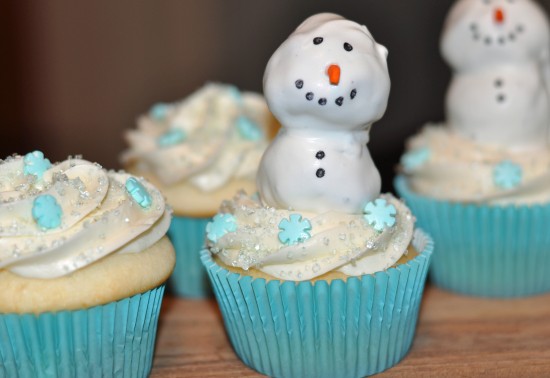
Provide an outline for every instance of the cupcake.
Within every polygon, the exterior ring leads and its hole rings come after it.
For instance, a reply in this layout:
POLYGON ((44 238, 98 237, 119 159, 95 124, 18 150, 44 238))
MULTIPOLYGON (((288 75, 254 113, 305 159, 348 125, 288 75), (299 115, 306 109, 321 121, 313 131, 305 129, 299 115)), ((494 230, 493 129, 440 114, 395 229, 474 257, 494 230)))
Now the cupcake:
POLYGON ((205 226, 216 212, 220 202, 242 189, 250 193, 255 193, 255 176, 261 156, 267 145, 267 139, 273 119, 262 96, 251 92, 242 93, 232 85, 207 84, 184 100, 173 104, 155 104, 148 113, 138 119, 138 129, 126 132, 126 139, 131 147, 122 155, 122 161, 127 170, 139 176, 145 177, 160 189, 173 209, 174 215, 168 234, 175 247, 177 259, 176 268, 169 282, 173 293, 187 297, 205 297, 211 293, 206 274, 200 261, 199 254, 204 242, 205 226))
POLYGON ((239 192, 232 200, 223 202, 219 212, 207 226, 207 248, 200 253, 211 280, 230 340, 237 354, 248 366, 268 376, 285 377, 360 377, 377 373, 391 367, 403 358, 411 346, 432 247, 430 238, 421 231, 414 231, 414 218, 404 204, 389 194, 380 195, 380 177, 367 148, 370 127, 385 111, 390 87, 385 48, 375 42, 366 27, 333 14, 319 14, 306 19, 269 59, 264 78, 264 90, 270 109, 283 126, 262 157, 257 179, 259 194, 251 196, 239 192))
POLYGON ((157 324, 165 282, 171 273, 175 263, 173 247, 165 235, 170 223, 170 213, 166 210, 162 195, 151 184, 122 172, 106 171, 96 164, 75 157, 53 165, 39 150, 23 156, 12 156, 0 163, 0 377, 110 377, 114 376, 147 377, 151 368, 157 324))
POLYGON ((429 125, 408 141, 407 150, 401 160, 401 173, 395 181, 396 189, 417 216, 419 225, 430 232, 438 247, 438 253, 434 258, 431 274, 434 284, 464 294, 493 297, 515 297, 550 291, 550 237, 545 228, 550 218, 550 150, 548 142, 550 119, 550 103, 548 81, 550 69, 550 29, 546 16, 538 5, 531 1, 487 3, 471 0, 461 0, 454 5, 445 24, 441 41, 442 55, 454 71, 446 98, 446 120, 443 124, 429 125))

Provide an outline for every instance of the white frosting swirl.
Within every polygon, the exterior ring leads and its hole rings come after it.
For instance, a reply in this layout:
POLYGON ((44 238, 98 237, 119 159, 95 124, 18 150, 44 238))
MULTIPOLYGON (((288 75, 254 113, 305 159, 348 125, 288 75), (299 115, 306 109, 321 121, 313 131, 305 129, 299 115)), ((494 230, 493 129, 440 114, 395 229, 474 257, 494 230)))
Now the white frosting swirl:
POLYGON ((311 225, 310 238, 302 242, 290 245, 282 243, 279 238, 281 220, 288 219, 295 211, 282 210, 262 205, 258 199, 239 194, 234 200, 225 202, 220 210, 221 214, 232 214, 235 218, 237 227, 235 231, 227 233, 215 242, 209 241, 210 250, 218 256, 225 264, 246 270, 254 268, 276 278, 297 281, 308 280, 322 275, 330 271, 338 271, 350 276, 357 276, 382 271, 394 265, 405 252, 412 238, 414 219, 409 210, 402 202, 387 194, 380 197, 396 208, 395 225, 379 232, 370 226, 362 215, 342 213, 331 211, 319 214, 301 212, 302 219, 308 219, 311 225))
POLYGON ((267 145, 268 122, 272 119, 262 96, 248 92, 241 93, 232 85, 208 84, 179 103, 157 105, 165 108, 160 112, 154 107, 150 114, 139 117, 137 130, 130 130, 125 134, 130 147, 121 158, 125 165, 136 165, 140 171, 151 172, 167 186, 186 180, 202 191, 212 191, 222 187, 225 183, 234 178, 248 178, 253 180, 262 154, 267 145))
POLYGON ((435 198, 467 202, 481 202, 491 204, 524 203, 522 204, 550 202, 550 149, 538 149, 520 152, 497 146, 477 143, 463 137, 440 125, 425 127, 422 132, 409 140, 407 153, 402 160, 404 173, 408 175, 411 187, 415 192, 435 198), (516 187, 503 187, 495 176, 497 168, 504 163, 510 163, 518 167, 520 176, 516 187))
POLYGON ((158 190, 143 180, 141 184, 149 196, 149 203, 145 208, 138 204, 125 187, 127 181, 131 176, 125 173, 108 172, 97 165, 84 160, 70 158, 45 170, 42 176, 26 173, 23 156, 15 156, 0 162, 0 269, 7 269, 21 276, 37 278, 53 278, 65 275, 90 264, 111 253, 134 253, 142 251, 163 237, 170 225, 170 213, 166 210, 164 199, 158 190), (42 227, 34 215, 37 198, 54 197, 60 211, 59 225, 49 228, 42 227))

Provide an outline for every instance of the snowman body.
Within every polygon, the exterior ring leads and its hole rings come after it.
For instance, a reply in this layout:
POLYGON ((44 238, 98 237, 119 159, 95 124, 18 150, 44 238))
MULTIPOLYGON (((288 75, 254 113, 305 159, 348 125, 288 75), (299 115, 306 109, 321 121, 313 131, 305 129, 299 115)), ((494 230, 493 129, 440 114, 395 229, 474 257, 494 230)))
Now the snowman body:
POLYGON ((458 74, 454 76, 447 93, 447 113, 451 128, 472 139, 480 142, 514 146, 520 148, 546 144, 545 135, 549 125, 549 112, 550 101, 542 72, 537 64, 531 62, 520 65, 502 65, 472 72, 458 74))
POLYGON ((513 2, 501 0, 486 2, 475 0, 461 0, 455 4, 448 17, 442 37, 442 54, 453 69, 453 77, 447 93, 446 104, 447 119, 450 128, 463 136, 485 144, 492 144, 513 149, 522 149, 546 147, 550 122, 550 98, 548 84, 550 69, 549 59, 550 31, 546 17, 538 5, 529 0, 513 2))
POLYGON ((380 176, 373 162, 366 144, 369 132, 336 132, 313 136, 300 130, 292 130, 282 129, 264 155, 258 176, 263 200, 269 204, 277 204, 278 208, 305 209, 319 213, 337 208, 341 212, 354 213, 363 208, 368 201, 380 193, 381 181, 380 176))
POLYGON ((386 62, 387 50, 376 43, 365 27, 332 14, 319 14, 308 19, 283 43, 270 59, 264 77, 264 93, 270 109, 283 127, 264 154, 258 171, 257 182, 261 197, 265 204, 273 207, 306 211, 322 212, 331 210, 349 213, 360 213, 365 205, 380 194, 380 176, 371 158, 367 145, 371 124, 382 116, 386 108, 390 85, 386 62))

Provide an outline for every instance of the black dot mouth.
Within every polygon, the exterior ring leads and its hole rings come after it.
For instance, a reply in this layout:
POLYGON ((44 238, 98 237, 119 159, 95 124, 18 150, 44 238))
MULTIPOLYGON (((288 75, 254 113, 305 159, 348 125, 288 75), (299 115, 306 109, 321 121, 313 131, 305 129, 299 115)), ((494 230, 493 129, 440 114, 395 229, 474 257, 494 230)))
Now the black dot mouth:
MULTIPOLYGON (((338 107, 342 107, 345 101, 345 96, 339 96, 334 100, 334 104, 338 106, 338 107)), ((294 81, 294 85, 297 90, 302 90, 305 84, 302 79, 298 79, 294 81)), ((315 98, 315 92, 308 91, 305 95, 306 101, 313 101, 315 98)), ((325 97, 320 97, 317 102, 320 106, 324 106, 328 104, 329 100, 325 97)), ((357 93, 357 89, 355 88, 350 91, 349 96, 350 100, 352 100, 356 97, 357 93)))
POLYGON ((483 43, 487 46, 496 45, 502 46, 507 44, 507 43, 516 41, 519 35, 525 31, 525 27, 521 24, 517 24, 512 30, 505 31, 501 34, 495 37, 489 35, 485 35, 481 32, 478 24, 474 22, 475 23, 470 24, 470 28, 471 36, 474 41, 483 43))

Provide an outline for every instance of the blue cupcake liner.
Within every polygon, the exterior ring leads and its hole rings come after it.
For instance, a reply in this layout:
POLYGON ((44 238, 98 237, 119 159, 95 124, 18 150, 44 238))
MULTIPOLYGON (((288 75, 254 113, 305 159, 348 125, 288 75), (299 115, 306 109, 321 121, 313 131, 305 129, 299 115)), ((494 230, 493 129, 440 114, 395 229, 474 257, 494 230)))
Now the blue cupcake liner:
POLYGON ((506 206, 465 204, 434 199, 413 193, 410 189, 404 176, 398 176, 394 183, 397 192, 405 201, 417 218, 418 226, 428 231, 435 241, 438 251, 434 257, 430 270, 430 277, 434 284, 445 289, 469 295, 508 298, 532 295, 550 291, 550 233, 547 228, 550 223, 550 205, 517 206, 511 205, 506 206))
POLYGON ((245 364, 263 374, 276 377, 362 377, 380 372, 393 366, 405 356, 411 346, 416 326, 419 308, 433 245, 431 238, 418 230, 415 236, 415 245, 422 253, 409 262, 376 274, 331 281, 299 282, 261 279, 230 272, 215 263, 209 251, 204 249, 201 253, 201 258, 208 272, 224 321, 229 338, 237 354, 245 364))
POLYGON ((204 298, 212 296, 212 291, 208 277, 200 258, 200 252, 204 246, 206 225, 212 218, 196 218, 190 217, 174 216, 169 229, 167 233, 175 249, 176 255, 176 264, 173 272, 169 280, 169 290, 178 296, 190 298, 204 298))
POLYGON ((164 284, 144 293, 106 304, 82 310, 39 313, 41 314, 0 314, 0 377, 38 378, 55 377, 147 377, 151 370, 159 313, 164 290, 164 284))

